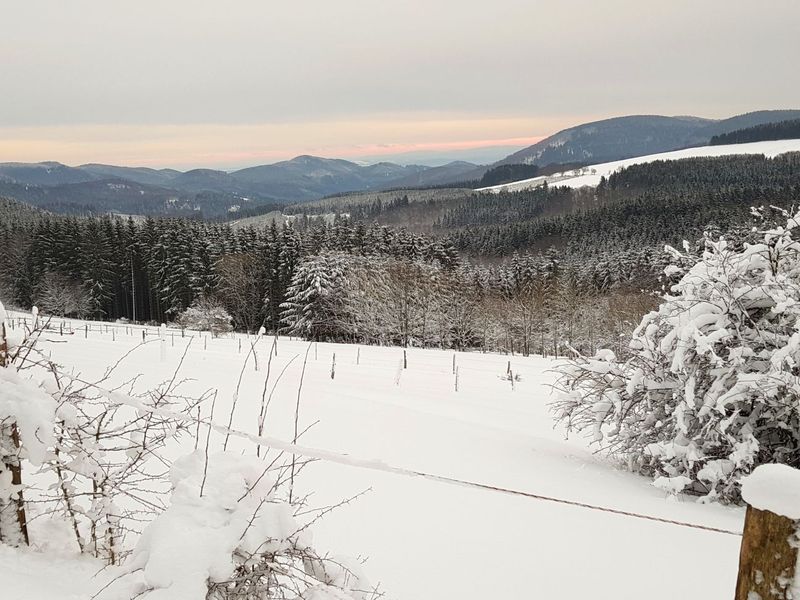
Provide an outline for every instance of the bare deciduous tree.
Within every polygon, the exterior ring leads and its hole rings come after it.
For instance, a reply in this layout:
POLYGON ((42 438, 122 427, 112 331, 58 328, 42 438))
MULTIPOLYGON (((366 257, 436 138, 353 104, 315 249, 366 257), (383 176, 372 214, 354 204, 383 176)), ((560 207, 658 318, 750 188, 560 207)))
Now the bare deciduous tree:
POLYGON ((53 272, 49 272, 44 275, 35 292, 34 300, 36 304, 44 313, 64 317, 71 317, 84 318, 92 312, 93 306, 90 293, 81 283, 62 274, 53 272))

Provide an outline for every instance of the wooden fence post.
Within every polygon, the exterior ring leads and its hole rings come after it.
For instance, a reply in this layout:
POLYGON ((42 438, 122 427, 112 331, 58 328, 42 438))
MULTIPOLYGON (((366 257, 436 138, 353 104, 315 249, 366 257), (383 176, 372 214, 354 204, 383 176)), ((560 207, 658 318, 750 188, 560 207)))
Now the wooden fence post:
POLYGON ((795 539, 797 526, 795 521, 767 510, 761 510, 749 505, 747 509, 740 553, 738 578, 736 587, 735 600, 751 600, 755 598, 783 600, 790 598, 787 594, 790 590, 794 578, 798 552, 797 546, 791 541, 795 539))
MULTIPOLYGON (((20 447, 20 440, 16 422, 12 422, 11 425, 1 425, 0 435, 9 439, 13 447, 13 453, 4 457, 1 470, 11 472, 11 478, 10 483, 18 489, 15 500, 9 499, 0 504, 0 510, 7 511, 12 504, 16 507, 16 519, 21 539, 25 545, 29 545, 29 541, 26 512, 22 489, 22 468, 18 454, 20 447)), ((0 321, 0 368, 6 368, 8 360, 8 346, 5 322, 0 321)), ((12 540, 12 545, 16 545, 16 541, 12 540)), ((10 447, 7 451, 11 451, 10 447)))
POLYGON ((740 555, 735 600, 787 600, 797 598, 797 585, 800 581, 795 582, 798 557, 798 526, 800 522, 800 471, 783 464, 766 464, 758 467, 749 475, 742 480, 742 495, 747 505, 740 555))
POLYGON ((5 367, 8 353, 8 345, 7 341, 6 332, 5 322, 0 321, 0 368, 5 367))

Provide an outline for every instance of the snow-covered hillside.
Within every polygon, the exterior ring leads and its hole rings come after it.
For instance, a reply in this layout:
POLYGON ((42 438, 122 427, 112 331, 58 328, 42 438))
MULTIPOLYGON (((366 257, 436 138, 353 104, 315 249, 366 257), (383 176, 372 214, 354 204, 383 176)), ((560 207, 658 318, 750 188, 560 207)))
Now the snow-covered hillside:
MULTIPOLYGON (((323 508, 370 488, 368 493, 328 515, 314 526, 317 546, 335 553, 369 558, 364 568, 372 582, 380 581, 388 599, 407 600, 513 598, 624 599, 731 598, 736 581, 739 536, 542 500, 510 491, 550 497, 739 532, 744 514, 740 509, 697 504, 690 498, 670 499, 642 478, 614 468, 579 439, 566 440, 548 414, 552 361, 541 358, 409 349, 404 370, 402 348, 309 343, 281 338, 270 382, 285 368, 267 415, 265 435, 290 441, 304 357, 308 357, 300 404, 300 429, 313 425, 300 442, 330 455, 304 469, 299 480, 312 505, 323 508), (505 376, 509 363, 520 379, 513 385, 505 376), (454 355, 459 379, 455 390, 454 355), (335 353, 335 379, 330 377, 335 353)), ((130 352, 119 375, 105 384, 110 387, 139 373, 138 390, 170 378, 186 352, 179 376, 189 379, 182 388, 187 395, 217 388, 216 422, 227 423, 237 380, 253 337, 235 336, 218 339, 168 334, 164 359, 156 328, 150 328, 143 346, 141 328, 75 323, 75 334, 48 333, 42 347, 60 364, 74 368, 85 379, 102 377, 107 365, 130 352)), ((5 594, 18 600, 87 599, 115 574, 109 569, 94 578, 91 560, 46 560, 39 553, 0 548, 0 576, 5 594)), ((255 435, 270 340, 257 342, 258 372, 251 360, 245 368, 232 428, 255 435)), ((57 542, 57 536, 34 528, 34 539, 57 542)), ((232 438, 233 452, 252 452, 252 447, 232 438)), ((214 433, 211 446, 221 447, 224 436, 214 433)))
POLYGON ((577 188, 585 186, 593 187, 599 184, 601 177, 608 177, 613 173, 630 166, 660 160, 677 160, 687 158, 720 156, 742 154, 762 154, 768 157, 773 157, 784 153, 800 151, 800 140, 780 140, 728 145, 705 146, 637 157, 589 166, 556 174, 528 179, 480 189, 479 191, 497 192, 508 191, 518 191, 538 187, 544 184, 577 188))

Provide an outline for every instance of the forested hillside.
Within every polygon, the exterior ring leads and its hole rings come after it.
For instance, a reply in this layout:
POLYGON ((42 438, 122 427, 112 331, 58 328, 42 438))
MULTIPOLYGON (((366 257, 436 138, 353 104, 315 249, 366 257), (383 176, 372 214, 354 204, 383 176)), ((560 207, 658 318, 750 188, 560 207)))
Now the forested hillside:
POLYGON ((800 110, 762 110, 739 115, 726 119, 718 120, 687 116, 635 115, 611 118, 579 125, 563 130, 531 146, 523 149, 501 160, 498 164, 536 164, 541 166, 553 163, 566 163, 583 162, 598 163, 692 147, 706 145, 712 136, 759 125, 800 118, 800 110))
POLYGON ((153 169, 94 164, 71 167, 55 162, 31 163, 0 163, 0 194, 61 214, 92 215, 111 213, 151 216, 187 216, 197 218, 217 218, 242 211, 272 210, 290 203, 318 198, 337 193, 398 187, 439 185, 463 179, 478 179, 484 171, 469 163, 454 163, 436 168, 414 165, 400 165, 388 162, 363 165, 344 160, 322 158, 305 155, 277 163, 246 168, 231 172, 213 169, 195 169, 183 172, 172 169, 153 169))
POLYGON ((776 205, 790 208, 800 196, 800 153, 789 153, 770 158, 759 155, 737 155, 650 162, 631 166, 602 179, 598 187, 572 188, 545 185, 524 191, 498 193, 434 191, 424 196, 401 191, 379 195, 347 196, 293 207, 292 213, 311 216, 326 213, 347 214, 352 219, 391 225, 402 225, 412 230, 446 238, 466 256, 488 259, 504 258, 516 252, 543 251, 552 246, 583 256, 661 247, 666 243, 677 244, 684 239, 696 240, 709 228, 721 231, 749 222, 751 207, 776 205))
POLYGON ((800 119, 794 119, 773 123, 769 123, 738 130, 728 133, 717 135, 711 138, 710 145, 720 145, 746 143, 775 140, 790 139, 800 139, 800 119))
POLYGON ((174 320, 199 300, 218 302, 230 315, 237 329, 255 331, 261 326, 316 339, 533 351, 556 350, 565 337, 573 345, 592 349, 602 340, 618 343, 618 333, 652 302, 643 292, 663 286, 664 244, 679 245, 685 239, 695 248, 705 233, 746 239, 752 226, 751 207, 792 207, 800 196, 800 153, 768 158, 756 155, 660 161, 632 166, 601 181, 597 188, 539 188, 522 192, 493 194, 431 190, 412 199, 403 192, 324 201, 283 221, 241 227, 180 219, 73 218, 42 214, 9 201, 1 206, 10 217, 0 220, 0 292, 19 306, 38 305, 49 312, 113 319, 122 318, 159 322, 174 320))
POLYGON ((444 211, 436 223, 440 231, 449 236, 456 248, 470 254, 506 256, 516 251, 545 249, 553 245, 567 248, 582 255, 677 244, 684 239, 697 239, 709 228, 724 231, 748 221, 751 207, 776 205, 790 208, 800 197, 800 154, 794 153, 771 158, 755 155, 661 161, 632 166, 602 181, 598 188, 570 189, 545 187, 532 190, 484 197, 444 211))
MULTIPOLYGON (((594 274, 595 264, 581 264, 554 251, 541 256, 519 256, 505 265, 487 269, 461 259, 447 241, 339 217, 329 226, 324 220, 302 217, 290 225, 234 229, 229 226, 174 219, 71 218, 42 215, 26 223, 3 221, 0 233, 0 296, 23 308, 38 305, 45 313, 157 322, 174 321, 199 300, 216 302, 228 313, 237 329, 254 331, 263 326, 315 339, 465 348, 504 349, 525 352, 558 352, 559 331, 569 331, 572 343, 592 348, 603 340, 618 344, 620 331, 651 302, 621 283, 612 290, 606 276, 594 274)), ((619 277, 635 277, 628 264, 619 277)))

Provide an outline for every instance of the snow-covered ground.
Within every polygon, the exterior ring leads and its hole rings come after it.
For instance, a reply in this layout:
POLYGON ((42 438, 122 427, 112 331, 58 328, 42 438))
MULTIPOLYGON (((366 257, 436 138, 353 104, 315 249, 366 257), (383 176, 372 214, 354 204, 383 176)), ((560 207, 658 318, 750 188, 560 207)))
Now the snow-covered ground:
POLYGON ((480 189, 478 191, 498 192, 505 191, 518 191, 538 187, 544 184, 577 188, 587 186, 597 186, 603 176, 607 177, 616 172, 629 166, 661 160, 674 160, 699 157, 711 157, 741 154, 762 154, 768 157, 773 157, 784 153, 800 151, 800 140, 778 140, 739 144, 698 147, 632 158, 594 165, 541 177, 533 178, 480 189))
MULTIPOLYGON (((407 600, 513 598, 622 599, 725 598, 734 595, 740 537, 647 520, 409 474, 413 471, 728 530, 741 531, 743 510, 695 503, 692 498, 670 499, 643 478, 616 469, 579 439, 567 440, 548 414, 552 360, 473 353, 456 353, 460 390, 454 391, 453 352, 408 349, 408 369, 402 370, 403 349, 319 343, 309 350, 300 406, 300 428, 317 423, 301 438, 302 445, 337 454, 339 462, 320 460, 302 472, 300 484, 315 506, 327 506, 371 487, 371 492, 330 514, 314 527, 317 547, 339 554, 369 558, 364 569, 373 582, 380 581, 387 598, 407 600), (521 379, 513 386, 503 377, 509 362, 521 379), (361 466, 347 465, 357 459, 377 461, 361 466), (336 360, 335 380, 330 377, 334 352, 336 360)), ((217 387, 216 421, 226 423, 237 379, 246 354, 248 337, 186 338, 167 336, 166 359, 162 361, 156 328, 149 329, 149 342, 132 352, 125 362, 124 379, 140 372, 142 388, 169 379, 189 344, 181 375, 190 379, 182 390, 191 394, 217 387)), ((32 551, 18 552, 0 546, 0 575, 4 597, 35 600, 88 598, 114 574, 109 570, 92 578, 96 565, 89 560, 48 559, 32 551)), ((56 362, 74 367, 85 378, 100 377, 108 364, 142 343, 141 328, 94 326, 93 330, 68 335, 48 334, 42 345, 56 362)), ((288 364, 267 415, 266 435, 291 441, 298 386, 308 343, 281 338, 270 381, 288 364)), ((232 427, 254 434, 271 339, 258 342, 259 371, 247 364, 232 427)), ((222 446, 222 436, 214 433, 212 444, 222 446)), ((232 450, 252 452, 243 442, 232 450)))

